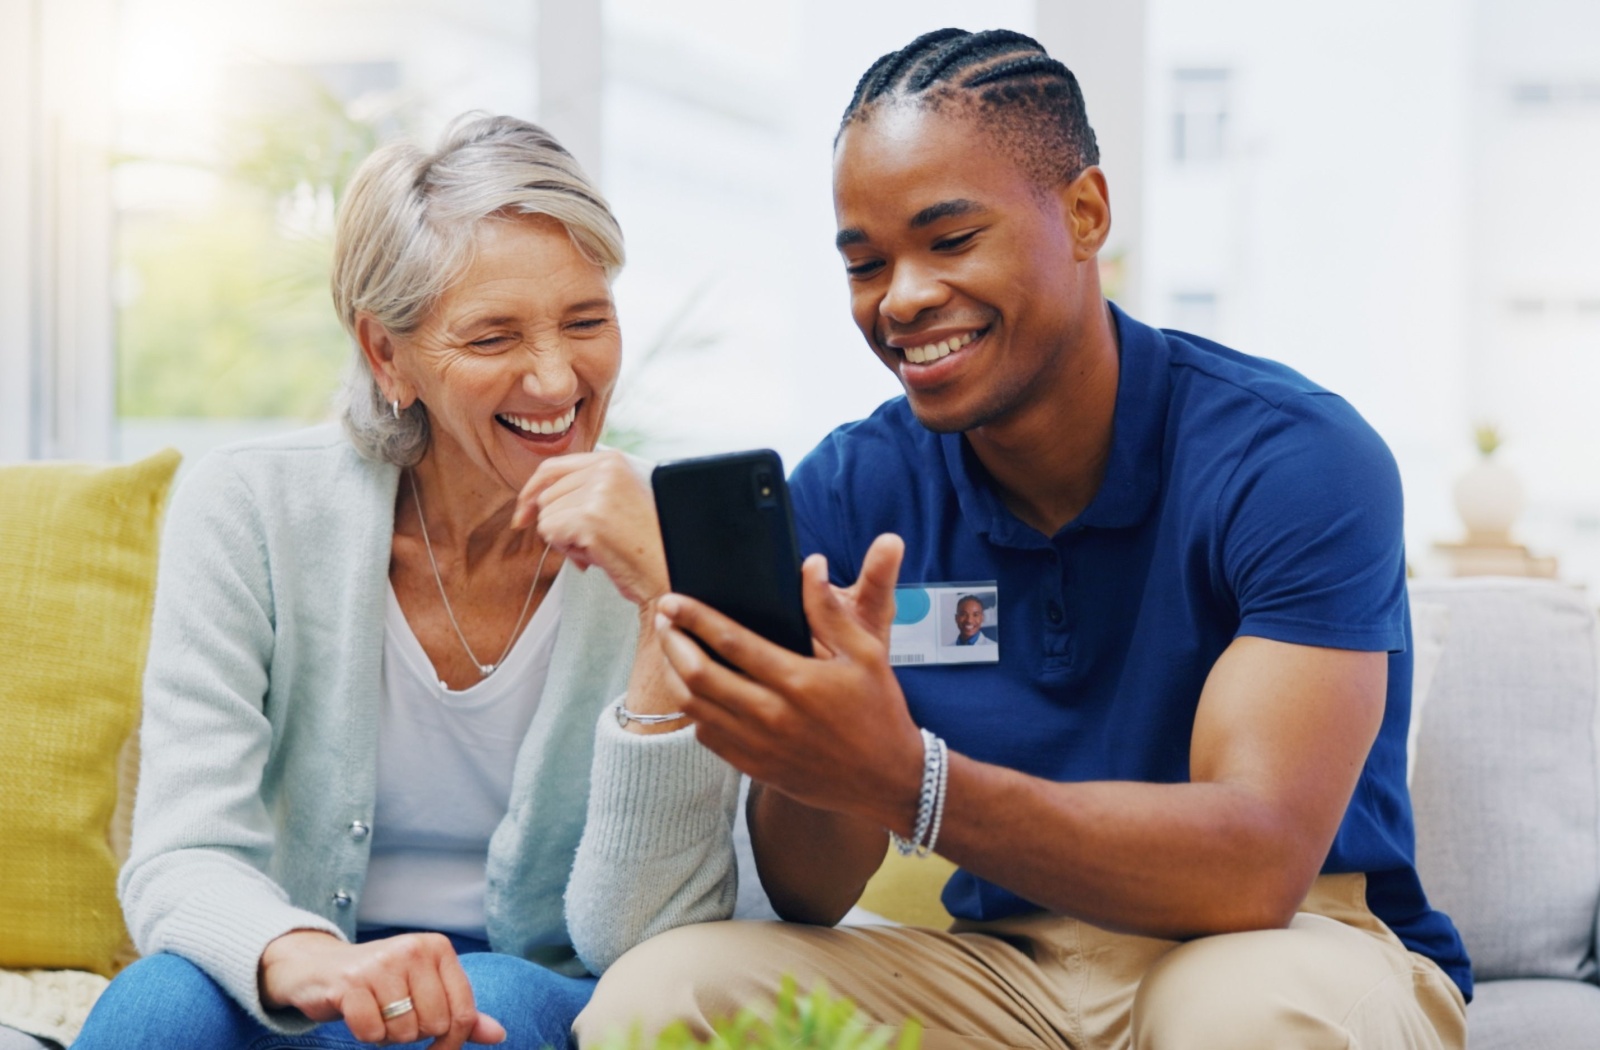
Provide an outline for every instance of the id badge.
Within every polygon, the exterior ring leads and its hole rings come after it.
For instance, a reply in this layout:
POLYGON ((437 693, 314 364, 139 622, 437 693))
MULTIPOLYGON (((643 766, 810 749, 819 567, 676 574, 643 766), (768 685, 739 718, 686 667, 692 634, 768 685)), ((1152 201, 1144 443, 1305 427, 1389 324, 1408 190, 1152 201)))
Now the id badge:
POLYGON ((962 583, 934 583, 898 586, 895 593, 896 607, 890 638, 890 664, 896 666, 936 665, 966 663, 994 663, 999 661, 997 582, 993 581, 962 583))

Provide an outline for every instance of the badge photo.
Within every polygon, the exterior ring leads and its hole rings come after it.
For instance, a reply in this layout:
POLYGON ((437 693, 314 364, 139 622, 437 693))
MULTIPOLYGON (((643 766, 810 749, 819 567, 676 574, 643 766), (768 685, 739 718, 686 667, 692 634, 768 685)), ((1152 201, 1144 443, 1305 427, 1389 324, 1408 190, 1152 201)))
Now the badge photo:
POLYGON ((998 592, 995 580, 978 582, 904 585, 896 588, 896 610, 890 637, 890 663, 896 666, 967 663, 993 663, 999 661, 999 627, 998 592))

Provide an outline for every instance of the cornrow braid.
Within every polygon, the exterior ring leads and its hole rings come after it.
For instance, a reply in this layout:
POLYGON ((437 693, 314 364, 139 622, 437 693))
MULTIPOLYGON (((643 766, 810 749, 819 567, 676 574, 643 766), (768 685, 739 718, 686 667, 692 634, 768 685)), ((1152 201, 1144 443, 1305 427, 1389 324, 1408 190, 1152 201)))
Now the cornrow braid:
POLYGON ((1003 29, 974 32, 951 28, 925 33, 900 50, 878 58, 859 81, 839 126, 839 135, 852 123, 868 119, 875 106, 884 101, 906 101, 936 109, 946 101, 974 105, 984 118, 983 124, 1033 177, 1046 186, 1072 180, 1087 167, 1099 163, 1098 145, 1086 114, 1081 90, 1072 72, 1027 34, 1003 29))
POLYGON ((989 30, 965 35, 954 43, 946 53, 929 55, 907 78, 905 86, 911 93, 919 93, 926 90, 950 72, 963 70, 1000 55, 1028 49, 1043 51, 1036 41, 1022 33, 1008 30, 989 30))
POLYGON ((886 54, 877 59, 859 81, 847 112, 847 116, 864 104, 874 100, 894 85, 907 64, 916 60, 924 51, 952 38, 968 36, 963 30, 948 28, 923 34, 899 51, 886 54))
POLYGON ((1045 55, 1033 55, 1001 62, 978 73, 964 82, 963 87, 972 88, 1009 79, 1029 78, 1037 76, 1046 75, 1066 80, 1074 79, 1070 71, 1060 62, 1045 55))

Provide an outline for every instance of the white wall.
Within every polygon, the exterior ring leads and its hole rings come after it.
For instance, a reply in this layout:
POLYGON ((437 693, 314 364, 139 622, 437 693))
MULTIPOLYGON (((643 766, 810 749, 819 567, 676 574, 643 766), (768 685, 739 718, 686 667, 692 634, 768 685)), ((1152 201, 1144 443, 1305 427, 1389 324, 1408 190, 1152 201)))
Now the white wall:
POLYGON ((1462 536, 1449 488, 1475 458, 1471 430, 1478 421, 1496 423, 1507 441, 1500 455, 1524 476, 1531 502, 1513 537, 1561 559, 1564 579, 1600 585, 1600 251, 1600 204, 1593 173, 1600 168, 1600 6, 1586 0, 1356 1, 1339 5, 1283 5, 1261 0, 1151 0, 1147 150, 1146 313, 1159 322, 1176 321, 1175 293, 1209 288, 1219 297, 1212 335, 1248 352, 1283 360, 1351 400, 1386 438, 1401 464, 1408 500, 1408 545, 1421 568, 1438 568, 1431 545, 1462 536), (1231 106, 1227 157, 1215 165, 1177 166, 1171 152, 1172 70, 1186 65, 1229 69, 1231 106), (1517 104, 1515 85, 1552 85, 1550 104, 1517 104))
POLYGON ((1053 56, 1067 65, 1079 82, 1101 155, 1099 160, 1108 182, 1113 216, 1112 229, 1101 254, 1103 267, 1113 267, 1103 285, 1105 292, 1135 316, 1144 316, 1143 285, 1145 230, 1145 134, 1151 78, 1149 64, 1149 0, 1119 0, 1114 4, 1097 0, 1035 0, 1036 37, 1053 56))
POLYGON ((1498 425, 1506 441, 1502 454, 1528 485, 1529 507, 1518 532, 1527 543, 1562 559, 1563 576, 1600 588, 1600 192, 1600 4, 1570 0, 1479 0, 1473 47, 1475 73, 1469 96, 1474 128, 1471 157, 1472 199, 1466 223, 1472 278, 1469 352, 1465 357, 1469 412, 1498 425), (1547 102, 1517 101, 1545 86, 1551 90, 1547 102))
POLYGON ((1455 0, 1354 0, 1338 5, 1287 5, 1266 0, 1152 0, 1147 134, 1146 311, 1158 324, 1174 321, 1173 295, 1186 290, 1214 289, 1219 297, 1216 330, 1207 334, 1247 352, 1281 360, 1349 399, 1388 441, 1400 462, 1408 499, 1408 538, 1413 551, 1456 532, 1447 483, 1460 451, 1470 449, 1462 358, 1468 339, 1468 98, 1469 18, 1455 0), (1231 108, 1226 159, 1212 166, 1177 166, 1171 144, 1172 70, 1197 66, 1229 69, 1231 108))

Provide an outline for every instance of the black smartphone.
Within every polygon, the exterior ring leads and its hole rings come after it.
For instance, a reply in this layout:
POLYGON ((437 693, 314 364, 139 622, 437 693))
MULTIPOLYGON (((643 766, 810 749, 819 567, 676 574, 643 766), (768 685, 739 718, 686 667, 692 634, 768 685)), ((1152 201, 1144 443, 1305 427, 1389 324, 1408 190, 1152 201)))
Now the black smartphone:
POLYGON ((800 562, 789 494, 780 457, 772 450, 756 450, 668 461, 656 466, 651 476, 672 591, 698 599, 773 642, 803 655, 814 654, 802 604, 800 562))

